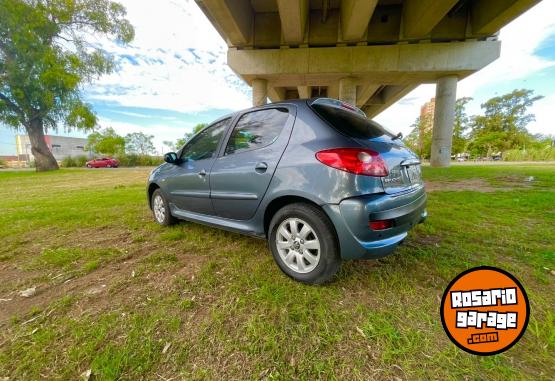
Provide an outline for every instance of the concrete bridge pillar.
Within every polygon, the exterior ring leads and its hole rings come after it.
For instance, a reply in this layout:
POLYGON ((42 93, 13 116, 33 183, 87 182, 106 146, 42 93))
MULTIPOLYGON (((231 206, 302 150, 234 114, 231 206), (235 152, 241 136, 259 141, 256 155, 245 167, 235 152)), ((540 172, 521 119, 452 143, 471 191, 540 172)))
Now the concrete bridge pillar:
POLYGON ((252 80, 252 92, 253 106, 258 106, 263 105, 267 103, 267 80, 258 78, 252 80))
POLYGON ((347 77, 340 79, 339 84, 339 99, 344 102, 348 103, 352 105, 356 105, 356 85, 353 78, 347 77))
POLYGON ((438 80, 436 86, 435 109, 434 114, 433 131, 431 153, 431 167, 447 167, 450 165, 453 130, 455 117, 455 110, 456 96, 458 77, 454 75, 442 77, 438 80))

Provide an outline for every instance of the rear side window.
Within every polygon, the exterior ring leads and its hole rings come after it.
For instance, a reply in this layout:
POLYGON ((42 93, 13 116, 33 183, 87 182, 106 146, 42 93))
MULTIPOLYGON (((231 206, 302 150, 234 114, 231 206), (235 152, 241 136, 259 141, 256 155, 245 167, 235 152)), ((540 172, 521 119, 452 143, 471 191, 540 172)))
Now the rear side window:
POLYGON ((311 106, 314 111, 323 119, 331 125, 336 130, 347 136, 360 139, 370 139, 385 136, 392 138, 396 136, 384 128, 384 127, 360 114, 349 109, 338 106, 325 104, 313 104, 311 106))
POLYGON ((276 140, 286 123, 289 116, 289 111, 285 108, 273 108, 271 109, 265 109, 247 113, 241 117, 234 128, 227 145, 225 152, 226 155, 257 149, 270 145, 276 140))

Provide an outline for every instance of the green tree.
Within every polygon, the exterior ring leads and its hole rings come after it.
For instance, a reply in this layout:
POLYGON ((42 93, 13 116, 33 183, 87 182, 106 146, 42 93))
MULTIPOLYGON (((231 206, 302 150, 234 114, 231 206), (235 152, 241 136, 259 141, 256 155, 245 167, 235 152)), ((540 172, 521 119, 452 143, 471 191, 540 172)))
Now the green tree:
POLYGON ((170 151, 176 151, 176 142, 171 141, 167 140, 165 140, 164 139, 163 144, 168 147, 170 151))
POLYGON ((555 135, 546 134, 548 135, 540 134, 535 134, 534 137, 533 148, 548 148, 555 147, 555 135))
POLYGON ((470 127, 470 123, 471 119, 466 113, 466 105, 473 99, 469 97, 458 98, 455 105, 455 119, 453 131, 452 150, 452 154, 456 154, 465 152, 468 144, 468 139, 466 136, 468 131, 470 127))
POLYGON ((409 134, 405 137, 403 139, 404 144, 414 152, 420 155, 418 141, 418 129, 415 127, 417 126, 419 122, 419 118, 417 118, 415 122, 411 125, 411 130, 409 134))
MULTIPOLYGON (((433 122, 431 114, 426 114, 422 117, 418 117, 411 126, 412 130, 404 140, 405 144, 415 152, 423 159, 429 159, 431 154, 431 149, 433 133, 433 122)), ((464 152, 469 140, 464 136, 469 127, 469 118, 465 112, 466 104, 472 100, 466 97, 457 99, 455 107, 455 119, 453 131, 452 151, 454 154, 464 152)))
POLYGON ((176 150, 177 150, 181 149, 187 142, 190 139, 186 137, 178 139, 175 143, 174 148, 176 150))
POLYGON ((208 125, 205 123, 200 123, 193 127, 193 131, 191 132, 185 133, 184 137, 177 140, 175 144, 175 148, 179 149, 185 145, 192 137, 206 127, 208 125))
POLYGON ((481 156, 489 156, 495 152, 524 147, 525 145, 534 143, 535 138, 527 131, 526 127, 529 123, 535 120, 535 116, 528 112, 528 108, 536 101, 542 98, 542 96, 533 96, 533 90, 520 89, 504 95, 492 98, 480 106, 484 111, 484 115, 476 116, 473 118, 470 135, 471 139, 469 146, 472 153, 481 156))
POLYGON ((83 101, 80 92, 81 85, 113 70, 113 62, 109 55, 87 41, 92 38, 104 37, 113 38, 121 44, 129 43, 134 37, 133 27, 125 18, 126 10, 121 4, 107 0, 0 0, 0 121, 16 129, 24 128, 29 135, 37 171, 58 169, 58 165, 44 140, 45 128, 57 130, 60 123, 66 129, 92 130, 97 125, 97 119, 90 106, 83 101))
POLYGON ((134 133, 130 133, 125 136, 125 148, 126 152, 133 153, 141 155, 149 155, 155 153, 155 148, 153 143, 154 135, 147 135, 141 132, 136 132, 134 133))
POLYGON ((125 151, 125 146, 126 140, 121 136, 117 134, 113 128, 110 127, 101 132, 95 132, 89 135, 87 144, 86 149, 97 153, 98 154, 103 154, 112 156, 118 154, 123 154, 125 151))
POLYGON ((411 126, 412 129, 408 136, 403 140, 409 147, 423 159, 427 159, 430 157, 432 137, 432 130, 433 122, 431 119, 431 115, 426 114, 423 118, 418 117, 411 126))

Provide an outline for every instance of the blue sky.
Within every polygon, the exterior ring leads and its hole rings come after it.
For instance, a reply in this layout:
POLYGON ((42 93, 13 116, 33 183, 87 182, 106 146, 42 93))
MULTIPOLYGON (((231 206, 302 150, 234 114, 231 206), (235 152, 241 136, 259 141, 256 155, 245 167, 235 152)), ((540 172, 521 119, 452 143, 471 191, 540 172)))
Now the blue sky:
MULTIPOLYGON (((156 149, 161 152, 168 149, 162 145, 165 140, 176 140, 198 123, 211 121, 226 113, 250 106, 250 89, 226 65, 226 45, 193 0, 158 0, 154 2, 131 0, 119 0, 127 7, 129 19, 136 28, 136 37, 131 45, 125 47, 103 40, 96 41, 115 57, 118 67, 117 72, 84 86, 84 96, 97 113, 101 127, 113 127, 121 134, 139 131, 154 135, 156 149)), ((555 10, 555 0, 545 0, 500 31, 500 38, 503 42, 501 57, 481 71, 459 82, 457 97, 469 96, 475 99, 468 106, 469 114, 480 113, 480 104, 491 97, 511 91, 516 88, 528 88, 545 97, 532 108, 537 120, 529 125, 530 132, 555 134, 555 10)), ((429 84, 420 86, 375 119, 394 130, 407 134, 419 111, 421 105, 435 95, 435 85, 429 84)), ((0 126, 0 155, 15 153, 14 132, 0 126)), ((81 133, 61 131, 60 135, 85 136, 81 133)))

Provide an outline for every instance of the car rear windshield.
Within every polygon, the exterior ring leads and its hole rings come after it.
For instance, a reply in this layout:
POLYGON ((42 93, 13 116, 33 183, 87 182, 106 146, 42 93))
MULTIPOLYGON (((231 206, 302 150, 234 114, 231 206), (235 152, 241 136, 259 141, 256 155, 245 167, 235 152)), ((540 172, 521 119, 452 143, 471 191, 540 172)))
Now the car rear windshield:
POLYGON ((396 136, 376 122, 370 120, 361 114, 351 110, 347 107, 344 107, 323 103, 312 102, 311 106, 314 111, 334 128, 340 132, 350 137, 361 139, 370 139, 385 136, 392 138, 396 136))

